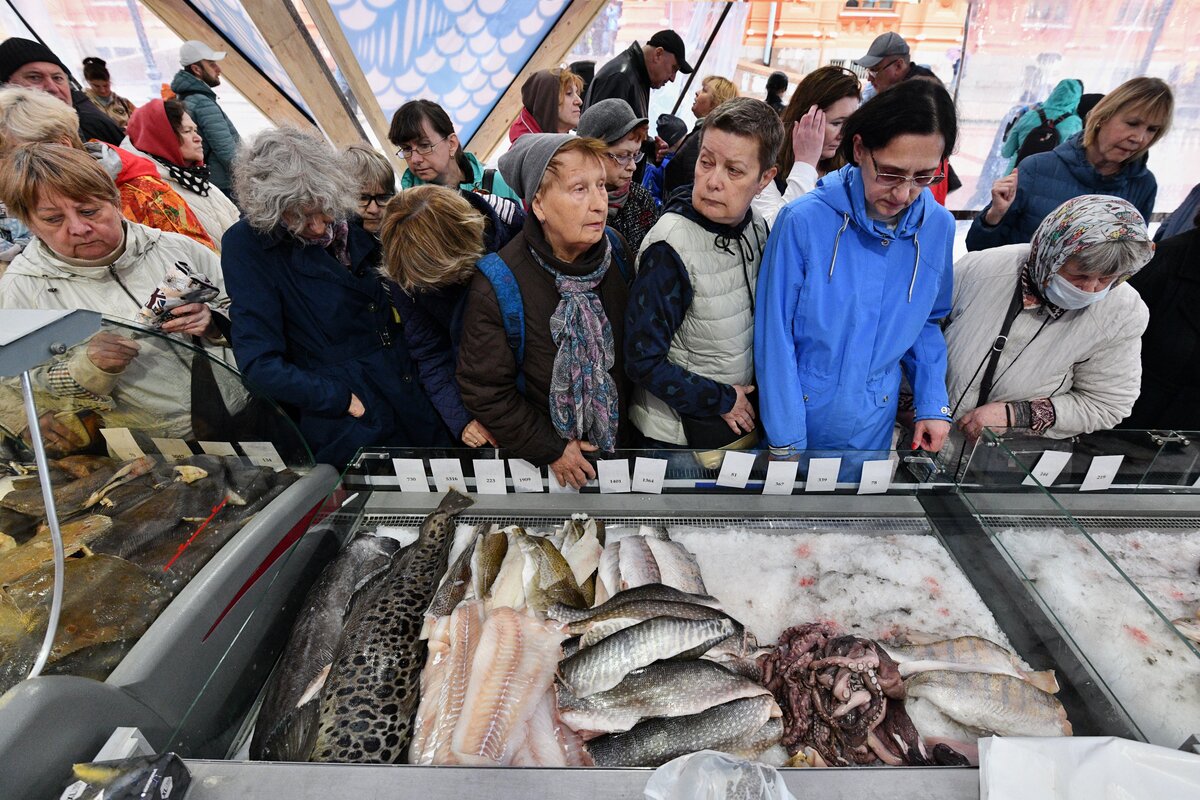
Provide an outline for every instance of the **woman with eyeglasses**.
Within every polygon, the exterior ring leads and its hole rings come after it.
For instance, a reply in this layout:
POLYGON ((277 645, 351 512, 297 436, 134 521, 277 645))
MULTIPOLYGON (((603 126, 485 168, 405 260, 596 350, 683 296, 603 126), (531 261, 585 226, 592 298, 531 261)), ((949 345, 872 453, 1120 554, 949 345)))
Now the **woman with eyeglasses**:
POLYGON ((361 145, 351 145, 343 151, 351 165, 353 174, 360 188, 358 199, 358 214, 363 228, 379 237, 385 206, 396 193, 396 185, 395 172, 386 157, 369 147, 361 145))
POLYGON ((578 132, 580 136, 598 139, 607 145, 602 159, 605 169, 605 183, 608 194, 608 211, 607 224, 625 238, 632 252, 637 253, 643 238, 658 219, 659 209, 650 191, 632 181, 636 167, 643 157, 642 144, 648 136, 648 120, 637 116, 625 100, 614 98, 594 103, 580 118, 578 132))
POLYGON ((408 166, 401 178, 401 186, 405 189, 425 184, 433 184, 462 189, 486 195, 495 195, 520 203, 522 198, 507 185, 497 169, 484 167, 476 156, 463 150, 448 114, 439 104, 421 99, 407 102, 398 109, 392 119, 388 137, 408 166))
POLYGON ((1141 215, 1129 201, 1102 195, 1084 195, 1065 202, 1044 219, 1029 242, 965 254, 954 266, 953 308, 945 329, 949 361, 948 381, 956 425, 972 441, 985 429, 1015 429, 1056 439, 1112 428, 1129 415, 1139 394, 1141 378, 1140 344, 1150 315, 1137 290, 1123 283, 1149 262, 1154 251, 1141 215))
POLYGON ((945 178, 938 168, 957 142, 957 123, 953 102, 944 88, 930 81, 907 81, 868 101, 846 120, 840 152, 849 163, 781 211, 769 239, 757 283, 754 348, 761 416, 770 446, 778 453, 790 457, 806 450, 891 451, 902 368, 915 394, 915 425, 910 447, 938 451, 949 431, 951 419, 946 390, 946 348, 938 322, 950 312, 954 223, 951 214, 935 202, 927 188, 945 178))

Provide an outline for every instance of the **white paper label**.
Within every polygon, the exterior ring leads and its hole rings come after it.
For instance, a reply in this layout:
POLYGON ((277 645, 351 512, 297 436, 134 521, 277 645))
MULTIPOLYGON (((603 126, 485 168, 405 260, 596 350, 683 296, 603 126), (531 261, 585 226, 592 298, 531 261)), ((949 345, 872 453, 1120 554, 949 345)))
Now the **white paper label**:
POLYGON ((399 485, 402 492, 429 493, 430 489, 426 474, 423 460, 415 458, 393 458, 393 464, 396 475, 399 480, 399 485))
POLYGON ((863 463, 860 483, 857 494, 867 494, 886 493, 890 486, 892 471, 892 460, 870 460, 863 463))
POLYGON ((1034 486, 1039 483, 1047 488, 1055 482, 1071 458, 1071 453, 1064 451, 1049 450, 1044 452, 1038 461, 1031 474, 1022 481, 1022 485, 1029 486, 1034 486))
POLYGON ((543 486, 541 469, 522 459, 509 459, 508 464, 515 491, 519 493, 539 493, 544 491, 543 486))
POLYGON ((1111 455, 1109 456, 1097 456, 1093 458, 1086 475, 1080 487, 1080 491, 1101 491, 1110 488, 1116 476, 1124 457, 1123 455, 1111 455))
POLYGON ((553 470, 548 470, 548 481, 549 493, 553 494, 558 493, 579 493, 579 489, 574 488, 570 484, 560 485, 558 479, 553 470))
POLYGON ((477 494, 507 494, 507 482, 504 461, 499 459, 475 459, 473 463, 477 494))
POLYGON ((286 469, 286 464, 271 442, 238 442, 239 445, 252 464, 262 467, 267 467, 279 472, 286 469))
POLYGON ((216 456, 236 456, 238 455, 232 444, 227 442, 219 442, 199 441, 198 444, 205 454, 216 456))
POLYGON ((814 458, 810 460, 808 474, 805 486, 805 492, 831 492, 835 490, 840 468, 841 458, 835 457, 831 458, 814 458))
POLYGON ((614 459, 597 461, 598 482, 601 494, 616 493, 627 493, 631 491, 631 484, 629 459, 614 459))
POLYGON ((120 460, 131 460, 144 457, 145 453, 141 449, 128 428, 109 428, 100 430, 106 441, 109 451, 113 458, 120 460))
POLYGON ((152 441, 161 454, 170 459, 174 460, 191 457, 194 453, 185 441, 181 439, 152 437, 152 441))
POLYGON ((664 459, 641 457, 636 457, 633 476, 633 491, 641 493, 662 494, 668 462, 664 459))
POLYGON ((797 461, 769 461, 767 467, 767 471, 762 494, 769 495, 788 495, 792 494, 794 487, 799 465, 797 461))
POLYGON ((756 454, 751 452, 729 451, 724 455, 719 476, 716 482, 718 486, 734 488, 745 488, 751 474, 756 458, 756 454))
POLYGON ((438 492, 446 492, 452 487, 462 492, 467 492, 466 484, 460 460, 453 458, 429 459, 430 470, 434 481, 435 487, 438 492))

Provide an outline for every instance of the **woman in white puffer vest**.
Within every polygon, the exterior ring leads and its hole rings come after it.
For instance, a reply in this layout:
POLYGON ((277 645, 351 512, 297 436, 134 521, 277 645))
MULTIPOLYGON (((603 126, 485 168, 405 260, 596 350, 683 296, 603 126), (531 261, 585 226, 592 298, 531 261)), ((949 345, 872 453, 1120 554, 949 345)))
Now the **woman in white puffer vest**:
POLYGON ((769 227, 751 208, 751 200, 774 178, 776 157, 784 135, 777 114, 759 99, 737 98, 721 105, 707 117, 690 196, 672 203, 644 239, 626 316, 625 368, 636 387, 629 417, 650 447, 667 446, 702 448, 751 446, 758 436, 750 395, 754 390, 754 291, 769 227))

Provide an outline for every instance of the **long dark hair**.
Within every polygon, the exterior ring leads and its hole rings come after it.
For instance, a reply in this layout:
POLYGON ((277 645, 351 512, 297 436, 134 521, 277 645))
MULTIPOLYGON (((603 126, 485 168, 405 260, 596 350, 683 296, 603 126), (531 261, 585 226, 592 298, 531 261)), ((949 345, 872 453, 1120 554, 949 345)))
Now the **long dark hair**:
MULTIPOLYGON (((854 73, 842 67, 826 66, 814 70, 806 75, 797 86, 787 106, 781 116, 784 130, 784 142, 779 154, 777 178, 781 176, 785 182, 794 164, 795 158, 791 137, 792 128, 814 104, 823 111, 845 97, 861 98, 861 83, 854 73)), ((819 173, 828 173, 844 165, 845 161, 839 151, 829 158, 820 160, 817 167, 819 173)))
MULTIPOLYGON (((454 126, 447 113, 438 103, 424 99, 420 99, 406 102, 394 114, 388 133, 388 140, 399 148, 403 142, 418 140, 424 135, 423 122, 427 120, 431 129, 440 136, 445 137, 455 134, 454 126)), ((458 167, 467 181, 473 180, 473 172, 461 142, 455 156, 458 167)))
POLYGON ((880 93, 856 110, 846 122, 839 151, 846 162, 859 166, 854 154, 854 138, 861 137, 864 147, 869 150, 884 148, 896 137, 907 134, 925 135, 940 134, 944 141, 942 159, 947 158, 955 148, 957 137, 957 119, 954 103, 944 86, 934 80, 910 79, 880 93))

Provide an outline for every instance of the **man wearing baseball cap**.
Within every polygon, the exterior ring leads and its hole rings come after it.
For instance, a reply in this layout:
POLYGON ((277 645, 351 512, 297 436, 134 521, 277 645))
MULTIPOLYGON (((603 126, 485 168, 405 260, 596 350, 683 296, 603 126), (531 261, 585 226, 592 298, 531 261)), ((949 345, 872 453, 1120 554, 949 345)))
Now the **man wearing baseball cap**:
POLYGON ((584 109, 602 100, 615 98, 625 100, 638 117, 646 117, 648 113, 649 92, 675 79, 677 73, 690 74, 693 70, 686 60, 684 43, 679 35, 671 30, 661 30, 652 35, 645 46, 634 41, 630 47, 607 62, 596 74, 588 89, 584 109))
POLYGON ((905 39, 895 32, 880 34, 872 43, 866 55, 854 61, 868 70, 868 79, 877 94, 905 80, 914 77, 937 77, 931 70, 912 63, 910 49, 905 39))
POLYGON ((180 49, 181 70, 174 76, 170 86, 180 101, 184 103, 203 140, 204 161, 210 172, 210 180, 227 195, 232 196, 232 164, 240 139, 238 131, 220 106, 213 88, 219 85, 222 72, 220 63, 226 56, 225 51, 215 51, 202 42, 190 40, 183 43, 180 49))

